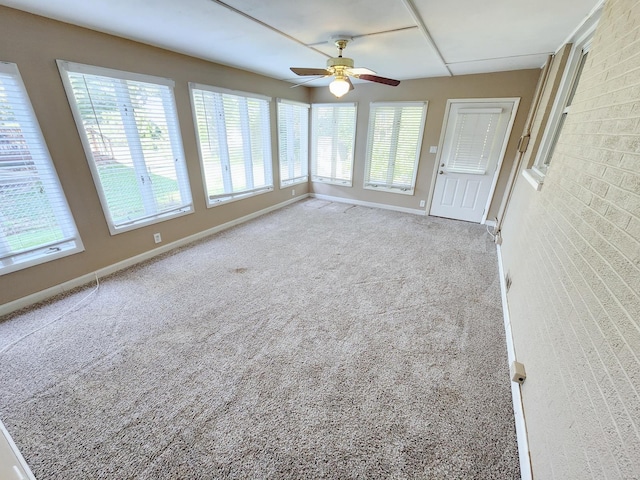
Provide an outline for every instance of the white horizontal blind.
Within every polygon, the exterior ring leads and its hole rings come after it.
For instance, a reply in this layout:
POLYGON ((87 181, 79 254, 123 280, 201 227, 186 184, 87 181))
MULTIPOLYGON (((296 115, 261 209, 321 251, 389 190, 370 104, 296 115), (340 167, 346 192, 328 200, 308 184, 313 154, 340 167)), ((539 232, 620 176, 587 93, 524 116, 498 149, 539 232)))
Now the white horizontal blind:
POLYGON ((312 181, 323 182, 352 186, 352 175, 357 112, 356 103, 341 103, 337 104, 312 104, 312 181))
POLYGON ((111 232, 117 233, 192 211, 192 202, 173 93, 173 87, 164 79, 139 75, 58 61, 67 92, 101 199, 111 232))
POLYGON ((496 140, 497 129, 502 112, 502 108, 486 108, 484 109, 460 109, 457 113, 453 138, 454 142, 451 151, 451 155, 446 164, 447 171, 459 173, 484 175, 496 140))
POLYGON ((279 99, 278 104, 278 137, 279 151, 280 187, 308 181, 308 163, 309 105, 279 99))
POLYGON ((391 103, 371 103, 367 149, 367 165, 365 173, 365 188, 378 188, 399 193, 412 194, 414 190, 427 106, 426 102, 395 102, 391 103))
POLYGON ((80 251, 82 247, 76 228, 23 83, 16 64, 0 62, 0 275, 80 251))
POLYGON ((191 89, 199 147, 209 205, 249 195, 273 190, 269 99, 248 94, 230 93, 216 89, 192 85, 191 89))

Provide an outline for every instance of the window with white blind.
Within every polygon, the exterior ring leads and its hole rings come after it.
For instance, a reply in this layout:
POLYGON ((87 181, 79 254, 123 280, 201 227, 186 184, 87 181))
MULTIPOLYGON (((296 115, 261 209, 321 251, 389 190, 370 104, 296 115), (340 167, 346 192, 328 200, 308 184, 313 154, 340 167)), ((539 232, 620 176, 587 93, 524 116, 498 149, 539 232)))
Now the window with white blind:
POLYGON ((500 121, 502 108, 474 108, 470 109, 460 108, 456 112, 456 121, 453 134, 451 138, 452 144, 448 149, 451 153, 447 163, 447 172, 482 175, 486 173, 489 160, 495 142, 502 140, 495 135, 500 121))
POLYGON ((271 146, 270 113, 270 98, 252 94, 227 90, 198 84, 190 84, 200 155, 208 201, 208 206, 214 206, 223 202, 267 192, 273 190, 271 146))
POLYGON ((312 181, 329 183, 346 186, 352 186, 352 178, 357 111, 357 107, 355 103, 312 104, 312 181))
POLYGON ((308 154, 309 105, 287 100, 279 99, 277 108, 280 182, 280 188, 295 184, 308 182, 308 165, 309 161, 308 154))
POLYGON ((413 194, 427 109, 427 102, 391 102, 387 103, 372 103, 370 109, 369 127, 367 145, 367 161, 365 171, 365 188, 405 194, 413 194))
POLYGON ((168 79, 61 61, 57 62, 85 150, 111 234, 115 234, 189 213, 193 211, 192 201, 173 92, 174 81, 168 79))
POLYGON ((42 134, 17 67, 11 63, 0 62, 0 275, 82 251, 83 247, 42 134))

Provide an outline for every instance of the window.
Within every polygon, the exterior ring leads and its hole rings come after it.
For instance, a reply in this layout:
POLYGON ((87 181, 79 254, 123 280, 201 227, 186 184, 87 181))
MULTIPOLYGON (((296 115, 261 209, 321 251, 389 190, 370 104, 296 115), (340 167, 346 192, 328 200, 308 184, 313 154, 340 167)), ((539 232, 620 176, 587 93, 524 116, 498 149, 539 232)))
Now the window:
POLYGON ((391 103, 371 103, 367 148, 367 163, 365 173, 365 188, 382 190, 396 193, 413 194, 427 109, 427 102, 395 102, 391 103))
POLYGON ((82 251, 83 247, 52 162, 16 64, 0 62, 0 275, 82 251))
POLYGON ((270 98, 195 84, 190 84, 201 162, 209 206, 273 190, 270 121, 270 98))
POLYGON ((309 105, 280 99, 278 103, 278 134, 280 177, 280 187, 301 183, 308 181, 308 141, 309 119, 309 105))
POLYGON ((580 78, 582 71, 588 55, 588 49, 584 48, 580 53, 581 53, 571 86, 570 87, 569 94, 566 98, 564 107, 560 113, 556 126, 549 141, 544 150, 545 154, 540 157, 540 161, 536 165, 541 174, 546 174, 555 150, 556 146, 564 125, 572 103, 580 78))
POLYGON ((583 69, 587 59, 591 41, 601 14, 601 7, 592 14, 578 30, 571 41, 574 42, 550 115, 548 123, 541 141, 541 145, 532 169, 523 171, 525 176, 538 190, 551 164, 553 155, 571 107, 583 69))
POLYGON ((355 103, 342 103, 338 104, 312 104, 312 181, 323 182, 352 187, 353 154, 354 150, 357 108, 355 103))
POLYGON ((111 234, 115 234, 192 212, 192 201, 174 100, 172 80, 59 61, 58 65, 85 150, 111 234))

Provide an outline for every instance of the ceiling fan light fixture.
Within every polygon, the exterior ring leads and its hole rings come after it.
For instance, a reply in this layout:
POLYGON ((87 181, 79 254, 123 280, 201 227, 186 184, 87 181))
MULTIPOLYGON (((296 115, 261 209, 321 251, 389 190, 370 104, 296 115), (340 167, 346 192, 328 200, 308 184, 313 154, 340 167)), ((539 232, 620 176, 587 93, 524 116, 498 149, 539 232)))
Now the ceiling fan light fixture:
POLYGON ((338 98, 344 96, 350 89, 350 84, 345 78, 341 76, 337 76, 329 85, 329 89, 332 94, 338 98))

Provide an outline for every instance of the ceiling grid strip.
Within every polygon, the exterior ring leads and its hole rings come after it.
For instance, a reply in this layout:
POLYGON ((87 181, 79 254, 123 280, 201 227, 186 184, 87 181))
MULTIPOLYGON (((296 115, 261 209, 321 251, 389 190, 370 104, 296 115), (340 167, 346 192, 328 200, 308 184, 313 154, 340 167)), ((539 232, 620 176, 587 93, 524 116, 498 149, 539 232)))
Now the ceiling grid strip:
POLYGON ((326 57, 327 58, 331 58, 331 56, 317 49, 312 46, 308 45, 296 38, 264 22, 232 6, 220 0, 210 0, 213 2, 223 7, 268 29, 282 36, 316 52, 326 57))
POLYGON ((433 50, 437 57, 448 74, 448 76, 453 76, 453 74, 449 68, 447 63, 444 59, 440 51, 435 42, 431 36, 421 16, 417 10, 412 0, 401 0, 413 18, 425 38, 427 42, 433 50))

